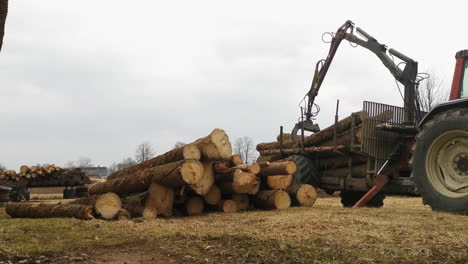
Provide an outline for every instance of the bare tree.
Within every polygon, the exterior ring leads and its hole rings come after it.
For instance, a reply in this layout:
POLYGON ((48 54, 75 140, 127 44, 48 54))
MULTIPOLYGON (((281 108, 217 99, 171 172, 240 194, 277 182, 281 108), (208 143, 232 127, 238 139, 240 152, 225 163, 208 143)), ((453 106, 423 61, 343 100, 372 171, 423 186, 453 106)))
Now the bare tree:
POLYGON ((174 146, 174 148, 176 148, 180 147, 184 145, 186 145, 186 143, 179 141, 177 141, 174 146))
POLYGON ((234 153, 236 154, 240 154, 243 160, 246 164, 255 162, 256 158, 258 157, 258 153, 255 148, 253 141, 250 137, 245 136, 235 140, 234 145, 234 153))
POLYGON ((147 140, 139 145, 138 146, 136 150, 135 158, 138 163, 140 163, 149 159, 153 157, 154 155, 154 151, 152 146, 147 140))
POLYGON ((111 174, 123 169, 134 165, 138 163, 133 159, 130 157, 123 159, 122 161, 118 163, 114 162, 110 165, 109 164, 108 170, 109 174, 111 174))
POLYGON ((93 165, 92 160, 88 157, 83 156, 79 158, 76 163, 77 167, 92 167, 93 165))
POLYGON ((76 166, 75 162, 73 161, 67 161, 66 163, 65 161, 64 167, 67 168, 75 168, 76 166))
POLYGON ((419 91, 421 107, 423 111, 428 112, 432 109, 438 104, 447 100, 449 90, 444 87, 444 82, 442 79, 438 78, 437 74, 429 70, 428 73, 430 77, 421 82, 419 87, 419 91))

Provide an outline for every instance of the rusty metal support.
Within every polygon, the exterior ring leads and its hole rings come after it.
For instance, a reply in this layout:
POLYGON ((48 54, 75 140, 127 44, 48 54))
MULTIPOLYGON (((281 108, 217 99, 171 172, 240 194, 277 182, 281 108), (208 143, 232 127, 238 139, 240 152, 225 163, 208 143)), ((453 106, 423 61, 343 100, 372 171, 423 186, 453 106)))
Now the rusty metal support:
POLYGON ((366 205, 388 182, 389 181, 389 177, 385 174, 379 174, 375 176, 375 182, 373 187, 352 207, 362 207, 366 205))

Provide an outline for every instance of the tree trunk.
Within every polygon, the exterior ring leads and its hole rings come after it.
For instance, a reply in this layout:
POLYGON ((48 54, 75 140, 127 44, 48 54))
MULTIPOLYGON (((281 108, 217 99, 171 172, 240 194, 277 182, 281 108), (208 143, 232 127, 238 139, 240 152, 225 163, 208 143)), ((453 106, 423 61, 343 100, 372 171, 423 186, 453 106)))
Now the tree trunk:
POLYGON ((212 132, 211 134, 206 137, 199 139, 192 143, 193 145, 198 146, 202 154, 202 160, 221 160, 230 158, 232 154, 232 147, 228 137, 224 130, 216 128, 212 132))
POLYGON ((271 175, 266 177, 267 186, 271 189, 276 190, 286 190, 292 184, 293 180, 293 175, 271 175))
POLYGON ((255 203, 256 207, 263 209, 285 209, 290 207, 291 201, 291 200, 287 192, 280 190, 266 190, 264 191, 260 191, 255 197, 255 203))
POLYGON ((141 170, 174 162, 186 159, 191 159, 200 160, 201 156, 200 149, 196 146, 189 144, 174 149, 163 154, 138 164, 123 169, 114 173, 107 177, 107 180, 110 180, 122 177, 136 172, 141 170))
POLYGON ((16 218, 40 218, 63 217, 72 217, 82 219, 92 219, 92 207, 90 206, 78 204, 41 204, 19 203, 7 203, 6 207, 6 211, 9 216, 16 218))
POLYGON ((317 191, 312 185, 306 184, 297 184, 290 186, 287 190, 287 191, 291 198, 292 204, 297 206, 301 206, 312 207, 315 202, 317 198, 317 191))
POLYGON ((89 195, 109 192, 113 192, 120 195, 145 191, 148 188, 152 181, 169 187, 176 188, 186 185, 194 185, 200 182, 203 176, 203 167, 200 161, 194 160, 183 160, 167 164, 138 171, 119 178, 94 184, 89 189, 89 195))
POLYGON ((231 172, 231 174, 234 170, 239 169, 245 172, 256 174, 260 173, 260 168, 259 164, 255 163, 251 164, 243 164, 235 166, 230 166, 230 164, 226 162, 220 161, 222 162, 216 162, 214 165, 214 171, 218 174, 226 174, 231 172))
POLYGON ((101 218, 106 219, 114 219, 117 215, 122 206, 121 200, 119 196, 114 193, 111 192, 100 195, 96 200, 95 207, 96 214, 97 213, 101 218))
MULTIPOLYGON (((304 148, 304 151, 308 153, 319 153, 332 152, 336 149, 335 148, 331 146, 326 146, 322 147, 308 147, 304 148)), ((301 148, 291 148, 289 149, 283 149, 283 154, 286 155, 290 155, 299 154, 303 153, 301 148)), ((273 149, 269 150, 264 150, 259 153, 263 156, 276 155, 280 155, 281 153, 282 152, 278 149, 273 149)), ((346 148, 346 146, 342 145, 337 145, 336 150, 341 150, 346 148)))
POLYGON ((218 210, 222 211, 226 213, 232 213, 237 211, 237 205, 235 201, 231 200, 220 200, 216 206, 218 210))
POLYGON ((263 176, 278 175, 292 175, 296 172, 297 168, 296 162, 287 160, 288 161, 276 162, 270 163, 268 166, 261 168, 259 175, 263 176))
POLYGON ((145 202, 145 206, 143 212, 143 217, 146 219, 156 218, 158 214, 160 215, 168 217, 172 216, 172 213, 174 201, 174 193, 173 189, 160 185, 161 184, 152 183, 148 189, 148 195, 145 202))
POLYGON ((216 205, 221 199, 221 191, 219 187, 215 185, 213 185, 210 189, 204 196, 205 202, 210 205, 216 205))
POLYGON ((201 195, 205 195, 210 189, 213 186, 215 178, 213 167, 213 162, 202 162, 203 168, 203 176, 201 180, 193 185, 192 184, 192 188, 197 194, 201 195))
POLYGON ((186 211, 186 212, 189 216, 202 214, 204 209, 204 205, 203 200, 199 197, 191 197, 187 202, 185 205, 186 211))
POLYGON ((232 196, 232 200, 235 201, 235 202, 237 206, 237 210, 241 211, 248 210, 250 205, 249 196, 246 194, 233 194, 232 196))
POLYGON ((331 146, 338 145, 350 146, 353 140, 354 144, 360 144, 362 141, 362 126, 355 127, 354 135, 354 139, 351 130, 346 131, 340 134, 337 134, 336 141, 335 143, 333 138, 332 138, 328 140, 316 143, 318 144, 316 145, 321 147, 326 146, 331 146))
POLYGON ((260 164, 260 163, 271 162, 272 162, 283 159, 280 152, 280 154, 270 155, 263 155, 258 157, 256 162, 260 164))
POLYGON ((242 158, 240 154, 235 154, 231 156, 230 159, 232 165, 235 166, 243 164, 243 162, 242 158))

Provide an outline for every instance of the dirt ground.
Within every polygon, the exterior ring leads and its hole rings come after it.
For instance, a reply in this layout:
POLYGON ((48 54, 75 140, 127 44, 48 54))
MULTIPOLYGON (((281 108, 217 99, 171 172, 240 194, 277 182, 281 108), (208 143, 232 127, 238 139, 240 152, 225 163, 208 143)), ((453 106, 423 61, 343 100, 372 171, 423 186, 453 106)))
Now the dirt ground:
POLYGON ((97 220, 85 221, 74 219, 11 219, 0 208, 0 259, 17 263, 315 263, 468 263, 468 216, 435 212, 421 204, 420 198, 397 197, 387 197, 384 207, 379 209, 365 208, 356 209, 342 208, 338 197, 318 199, 313 208, 294 208, 278 211, 254 211, 229 214, 213 213, 194 217, 158 219, 146 222, 139 219, 124 221, 111 221, 97 220))

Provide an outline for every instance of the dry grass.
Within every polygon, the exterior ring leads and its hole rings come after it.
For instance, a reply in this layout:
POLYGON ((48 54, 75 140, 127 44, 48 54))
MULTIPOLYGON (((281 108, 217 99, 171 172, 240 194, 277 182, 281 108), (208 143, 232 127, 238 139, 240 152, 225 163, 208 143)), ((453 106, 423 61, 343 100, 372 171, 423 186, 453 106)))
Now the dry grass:
POLYGON ((196 217, 161 219, 147 222, 133 221, 116 221, 106 222, 101 220, 83 221, 72 219, 11 219, 0 213, 0 256, 34 254, 103 248, 112 251, 133 245, 135 252, 139 252, 139 248, 164 249, 166 254, 180 256, 191 255, 191 262, 251 263, 468 263, 468 220, 466 216, 434 212, 422 205, 419 198, 388 197, 384 208, 378 209, 365 208, 359 209, 346 209, 341 207, 338 198, 320 198, 312 208, 292 208, 280 211, 258 211, 229 214, 215 213, 196 217))

